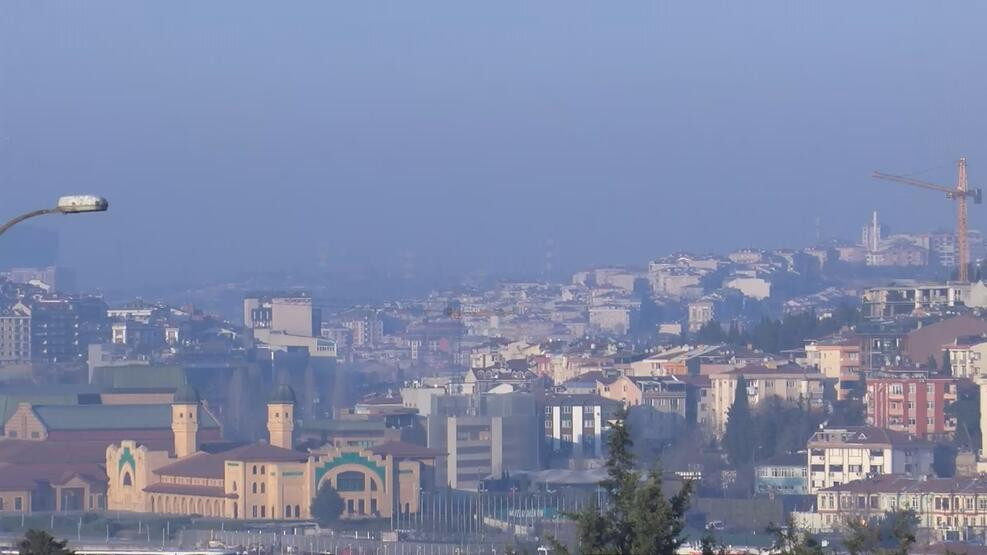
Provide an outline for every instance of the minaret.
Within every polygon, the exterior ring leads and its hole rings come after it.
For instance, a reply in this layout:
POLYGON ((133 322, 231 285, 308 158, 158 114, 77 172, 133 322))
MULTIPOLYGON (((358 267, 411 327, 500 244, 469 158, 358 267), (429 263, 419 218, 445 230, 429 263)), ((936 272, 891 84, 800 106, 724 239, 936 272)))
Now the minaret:
POLYGON ((270 445, 288 449, 293 449, 294 407, 296 400, 294 390, 289 386, 283 383, 275 388, 268 402, 268 421, 269 441, 270 445))
POLYGON ((172 406, 172 427, 174 435, 176 456, 180 459, 193 454, 198 451, 198 441, 197 436, 200 408, 200 398, 198 393, 192 386, 184 385, 177 389, 174 395, 172 406))

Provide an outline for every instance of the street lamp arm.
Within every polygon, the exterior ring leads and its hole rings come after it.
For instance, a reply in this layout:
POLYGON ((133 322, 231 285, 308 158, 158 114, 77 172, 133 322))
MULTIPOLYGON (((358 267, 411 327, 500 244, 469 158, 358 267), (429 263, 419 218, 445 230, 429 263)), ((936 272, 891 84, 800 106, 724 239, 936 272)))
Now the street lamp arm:
POLYGON ((13 226, 27 219, 43 215, 59 212, 59 210, 55 208, 47 208, 29 212, 16 217, 7 222, 0 227, 0 235, 1 235, 13 226))

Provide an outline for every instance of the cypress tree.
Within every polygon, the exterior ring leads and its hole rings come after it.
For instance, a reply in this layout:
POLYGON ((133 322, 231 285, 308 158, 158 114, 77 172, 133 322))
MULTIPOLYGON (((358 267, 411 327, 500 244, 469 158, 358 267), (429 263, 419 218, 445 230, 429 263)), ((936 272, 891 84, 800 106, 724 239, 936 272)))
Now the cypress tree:
POLYGON ((739 375, 737 382, 734 401, 729 410, 723 440, 723 446, 726 450, 731 464, 736 465, 751 463, 755 447, 754 424, 747 396, 747 382, 743 375, 739 375))

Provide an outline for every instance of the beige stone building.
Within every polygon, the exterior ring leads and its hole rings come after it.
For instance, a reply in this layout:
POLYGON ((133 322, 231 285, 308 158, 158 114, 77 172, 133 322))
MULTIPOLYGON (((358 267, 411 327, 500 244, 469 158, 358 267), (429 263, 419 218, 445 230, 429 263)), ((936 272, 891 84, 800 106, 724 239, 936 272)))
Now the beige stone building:
POLYGON ((125 440, 106 449, 106 471, 108 479, 107 508, 111 510, 164 514, 198 515, 217 518, 270 520, 309 519, 312 499, 324 484, 329 484, 338 492, 345 504, 344 518, 389 517, 397 512, 414 513, 419 510, 420 490, 434 486, 435 460, 440 454, 432 450, 400 442, 391 442, 368 448, 328 446, 308 452, 293 450, 295 393, 288 386, 278 386, 268 403, 268 428, 270 441, 225 448, 220 444, 204 445, 198 441, 198 425, 203 411, 196 392, 187 386, 176 392, 172 406, 174 450, 155 450, 132 440, 125 440))
POLYGON ((820 373, 794 365, 773 368, 757 365, 749 365, 726 372, 710 375, 713 397, 711 417, 715 436, 721 437, 725 430, 729 410, 734 401, 738 382, 742 376, 746 380, 748 404, 753 408, 764 399, 775 396, 792 403, 802 402, 811 407, 819 406, 823 403, 824 383, 824 376, 820 373))

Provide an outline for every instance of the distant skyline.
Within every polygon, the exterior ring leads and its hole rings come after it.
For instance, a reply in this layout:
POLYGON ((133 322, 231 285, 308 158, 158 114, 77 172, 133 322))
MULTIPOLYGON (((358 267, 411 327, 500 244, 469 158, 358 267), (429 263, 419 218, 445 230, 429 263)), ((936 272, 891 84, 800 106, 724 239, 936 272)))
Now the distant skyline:
MULTIPOLYGON (((638 264, 675 250, 724 251, 745 246, 796 247, 813 242, 819 217, 822 235, 855 239, 874 208, 895 231, 953 228, 953 206, 938 195, 871 180, 872 169, 904 174, 935 167, 920 177, 947 184, 955 181, 954 159, 967 156, 972 186, 987 184, 987 159, 982 130, 987 128, 987 77, 977 70, 987 53, 987 40, 978 27, 987 17, 987 6, 977 2, 838 2, 674 3, 633 1, 615 4, 573 2, 410 3, 102 2, 6 2, 0 5, 0 219, 50 203, 61 193, 94 192, 110 198, 111 212, 86 218, 50 217, 32 224, 59 233, 59 262, 77 269, 82 287, 113 287, 210 282, 238 275, 312 269, 401 271, 411 252, 419 275, 540 272, 549 238, 557 270, 600 264, 638 264)), ((973 206, 970 227, 987 231, 984 206, 973 206)))

